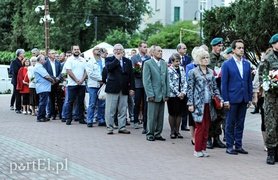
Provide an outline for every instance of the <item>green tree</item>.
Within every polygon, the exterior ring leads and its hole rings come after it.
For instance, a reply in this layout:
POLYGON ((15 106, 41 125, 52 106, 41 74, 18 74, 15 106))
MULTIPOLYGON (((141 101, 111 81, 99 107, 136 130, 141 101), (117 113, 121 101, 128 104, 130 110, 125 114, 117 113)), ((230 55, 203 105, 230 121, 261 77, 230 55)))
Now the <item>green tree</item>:
POLYGON ((180 21, 166 26, 159 32, 155 34, 151 35, 147 42, 148 42, 149 45, 158 45, 162 47, 163 48, 175 49, 176 47, 180 42, 180 30, 181 28, 185 29, 182 33, 182 42, 186 44, 188 49, 191 50, 195 47, 199 45, 199 41, 198 26, 192 24, 192 21, 180 21), (194 31, 197 33, 191 32, 189 31, 194 31))
POLYGON ((245 54, 248 59, 255 65, 259 64, 258 63, 255 56, 256 54, 260 56, 260 53, 266 50, 269 46, 268 41, 272 35, 278 32, 278 24, 276 23, 278 20, 278 8, 276 0, 237 0, 228 7, 216 7, 209 11, 205 11, 204 16, 204 29, 205 41, 208 45, 212 38, 217 37, 221 37, 225 39, 225 45, 228 46, 233 40, 238 39, 243 39, 245 43, 245 54))
MULTIPOLYGON (((98 26, 97 30, 98 34, 98 40, 104 40, 106 35, 110 30, 117 29, 121 29, 131 35, 138 27, 142 18, 141 14, 149 13, 148 8, 147 10, 148 1, 144 0, 108 0, 104 1, 94 0, 82 0, 82 4, 80 0, 58 0, 53 3, 49 3, 50 16, 54 18, 55 24, 50 24, 50 49, 60 49, 64 51, 69 50, 72 44, 79 44, 82 51, 89 48, 96 42, 93 42, 95 29, 94 23, 87 28, 84 23, 88 17, 92 22, 96 15, 98 18, 98 26)), ((0 4, 1 10, 0 14, 7 19, 2 19, 1 24, 0 32, 12 32, 4 38, 1 38, 1 42, 5 42, 5 46, 1 46, 1 50, 8 50, 12 51, 19 47, 26 49, 30 49, 34 47, 43 48, 45 47, 44 32, 44 24, 39 24, 40 18, 44 16, 44 11, 37 13, 33 10, 39 5, 43 5, 44 1, 42 0, 20 0, 16 1, 8 0, 2 0, 0 4), (10 39, 10 45, 8 44, 8 39, 10 39)))

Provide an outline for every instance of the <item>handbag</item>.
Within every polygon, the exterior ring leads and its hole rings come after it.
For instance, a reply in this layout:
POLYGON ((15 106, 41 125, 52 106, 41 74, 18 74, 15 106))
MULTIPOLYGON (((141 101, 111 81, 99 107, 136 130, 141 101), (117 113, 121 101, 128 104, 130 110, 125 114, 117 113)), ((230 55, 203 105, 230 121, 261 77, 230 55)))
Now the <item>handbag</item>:
POLYGON ((103 84, 99 90, 98 91, 97 96, 98 94, 98 99, 102 100, 106 100, 106 91, 105 93, 106 84, 103 84))
POLYGON ((215 108, 217 109, 221 109, 222 108, 221 105, 221 100, 217 97, 219 96, 213 95, 212 98, 213 103, 215 108))
POLYGON ((205 75, 204 76, 208 85, 210 89, 213 94, 212 99, 213 107, 214 105, 215 109, 221 109, 222 108, 221 105, 221 101, 218 96, 216 96, 213 92, 212 88, 209 83, 205 75))

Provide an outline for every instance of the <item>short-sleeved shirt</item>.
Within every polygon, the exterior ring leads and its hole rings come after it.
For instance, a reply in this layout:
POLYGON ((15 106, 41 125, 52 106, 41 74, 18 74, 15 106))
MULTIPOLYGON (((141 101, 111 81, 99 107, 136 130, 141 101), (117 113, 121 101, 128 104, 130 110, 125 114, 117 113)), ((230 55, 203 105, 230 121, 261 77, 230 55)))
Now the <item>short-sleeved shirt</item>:
MULTIPOLYGON (((76 57, 72 56, 68 58, 66 63, 64 65, 66 69, 66 70, 70 69, 77 79, 81 80, 85 72, 86 66, 86 61, 85 59, 81 57, 76 57)), ((68 86, 76 86, 78 85, 68 74, 68 86)), ((84 85, 85 85, 85 81, 81 84, 84 85)))
POLYGON ((34 69, 34 73, 36 84, 36 90, 37 94, 44 92, 50 92, 51 90, 51 82, 46 79, 45 80, 45 76, 49 75, 45 68, 44 68, 42 64, 38 63, 37 62, 34 69))

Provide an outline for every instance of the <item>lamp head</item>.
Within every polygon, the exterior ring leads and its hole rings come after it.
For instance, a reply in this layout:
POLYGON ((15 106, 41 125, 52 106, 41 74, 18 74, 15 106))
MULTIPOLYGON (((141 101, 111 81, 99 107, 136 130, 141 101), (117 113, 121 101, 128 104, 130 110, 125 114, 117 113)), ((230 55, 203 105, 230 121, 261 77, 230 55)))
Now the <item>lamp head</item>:
POLYGON ((91 24, 91 22, 88 18, 85 23, 85 24, 88 28, 91 24))

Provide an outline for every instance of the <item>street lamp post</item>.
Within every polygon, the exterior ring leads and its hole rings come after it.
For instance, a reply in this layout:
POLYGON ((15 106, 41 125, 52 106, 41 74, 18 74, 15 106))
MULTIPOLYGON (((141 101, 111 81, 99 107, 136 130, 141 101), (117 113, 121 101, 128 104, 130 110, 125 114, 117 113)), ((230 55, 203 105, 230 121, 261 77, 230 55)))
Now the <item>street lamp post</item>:
POLYGON ((187 31, 188 32, 200 34, 198 33, 200 32, 192 30, 183 28, 180 28, 180 43, 182 43, 182 31, 187 31))
MULTIPOLYGON (((84 23, 87 27, 91 26, 91 22, 89 18, 91 17, 89 16, 94 16, 94 25, 95 27, 94 26, 95 33, 95 37, 94 41, 97 42, 98 38, 98 16, 112 16, 110 15, 104 15, 106 14, 101 15, 97 15, 89 14, 85 23, 84 23)), ((117 15, 120 17, 126 18, 128 18, 122 15, 117 15)))
POLYGON ((44 5, 38 6, 35 8, 36 13, 37 12, 38 12, 41 10, 39 9, 44 10, 45 14, 43 18, 42 19, 41 17, 39 22, 42 24, 44 21, 45 25, 45 40, 46 56, 48 53, 50 44, 49 27, 49 23, 50 21, 53 25, 54 23, 54 19, 50 17, 49 10, 49 1, 51 2, 55 2, 56 0, 44 0, 44 5))
POLYGON ((199 23, 200 29, 200 43, 202 46, 202 12, 198 10, 195 12, 194 20, 191 22, 196 25, 197 24, 198 24, 197 18, 198 17, 196 16, 198 11, 200 14, 200 25, 199 23))

